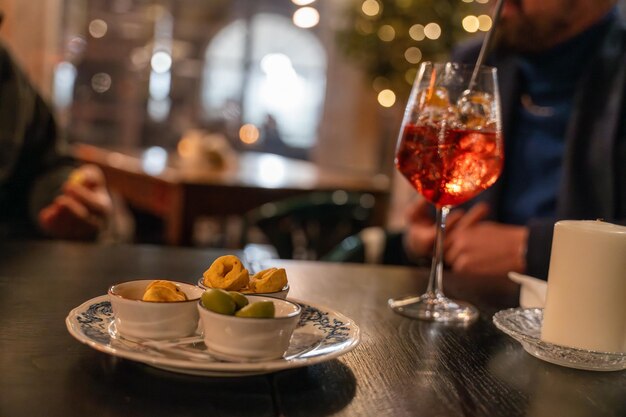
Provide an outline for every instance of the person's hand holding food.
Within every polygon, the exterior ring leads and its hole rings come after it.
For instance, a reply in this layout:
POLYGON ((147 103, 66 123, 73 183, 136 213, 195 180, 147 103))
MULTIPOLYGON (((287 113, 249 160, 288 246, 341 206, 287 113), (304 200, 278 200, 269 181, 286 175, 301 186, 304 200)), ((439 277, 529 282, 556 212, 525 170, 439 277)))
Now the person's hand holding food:
POLYGON ((105 179, 101 170, 93 165, 84 165, 74 170, 63 186, 62 194, 56 197, 54 201, 39 212, 38 221, 41 229, 51 237, 66 239, 93 239, 105 228, 112 212, 112 200, 106 188, 105 179))

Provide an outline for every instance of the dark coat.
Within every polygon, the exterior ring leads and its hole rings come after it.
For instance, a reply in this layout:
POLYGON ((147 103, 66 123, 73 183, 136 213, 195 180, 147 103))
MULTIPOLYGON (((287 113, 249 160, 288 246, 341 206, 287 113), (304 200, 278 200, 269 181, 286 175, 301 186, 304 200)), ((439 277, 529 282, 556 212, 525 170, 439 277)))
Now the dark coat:
POLYGON ((0 43, 0 238, 34 236, 38 234, 36 219, 38 212, 52 201, 69 175, 73 163, 66 153, 62 139, 58 136, 55 122, 48 107, 13 60, 5 48, 0 43))

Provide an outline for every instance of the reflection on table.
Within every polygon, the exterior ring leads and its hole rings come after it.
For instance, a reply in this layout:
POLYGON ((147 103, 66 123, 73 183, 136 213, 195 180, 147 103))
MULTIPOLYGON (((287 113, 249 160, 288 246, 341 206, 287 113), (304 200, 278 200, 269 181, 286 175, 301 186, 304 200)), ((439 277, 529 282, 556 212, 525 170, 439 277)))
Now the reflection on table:
POLYGON ((0 243, 0 286, 3 290, 0 306, 0 366, 0 409, 2 415, 88 416, 274 416, 408 416, 541 417, 568 415, 579 417, 620 417, 626 415, 626 372, 591 372, 564 368, 540 361, 526 353, 518 343, 497 330, 490 320, 494 312, 517 304, 518 284, 484 278, 470 280, 450 273, 444 280, 446 294, 470 301, 480 309, 480 319, 468 327, 453 327, 412 320, 396 315, 387 307, 387 298, 424 291, 428 270, 407 268, 277 260, 267 261, 287 268, 291 288, 289 297, 337 311, 354 320, 361 330, 361 343, 354 350, 337 359, 302 368, 255 376, 223 378, 182 375, 101 353, 73 339, 66 331, 64 320, 71 309, 105 292, 110 284, 131 279, 157 277, 193 283, 213 260, 227 251, 160 246, 79 244, 58 242, 0 243))
POLYGON ((184 159, 173 153, 168 154, 164 149, 155 147, 146 149, 112 150, 79 143, 74 148, 74 154, 79 161, 99 165, 104 171, 110 189, 119 194, 132 207, 154 215, 163 220, 165 224, 164 242, 175 245, 188 245, 192 243, 193 229, 197 219, 203 217, 220 217, 240 215, 265 203, 316 191, 333 191, 337 190, 372 194, 375 206, 372 224, 383 225, 389 200, 389 179, 383 175, 375 176, 343 172, 335 169, 321 167, 311 162, 291 159, 272 154, 245 152, 238 155, 218 169, 201 159, 184 159))

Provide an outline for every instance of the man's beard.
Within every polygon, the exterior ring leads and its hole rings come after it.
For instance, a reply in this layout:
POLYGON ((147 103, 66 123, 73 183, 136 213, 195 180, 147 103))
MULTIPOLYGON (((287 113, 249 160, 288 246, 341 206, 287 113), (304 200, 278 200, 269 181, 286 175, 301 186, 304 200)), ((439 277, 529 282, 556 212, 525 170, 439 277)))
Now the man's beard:
POLYGON ((537 18, 529 16, 522 10, 513 18, 502 18, 497 26, 494 39, 496 48, 512 52, 533 53, 544 51, 554 46, 558 43, 559 35, 566 31, 570 24, 565 7, 565 9, 560 16, 556 16, 537 18))

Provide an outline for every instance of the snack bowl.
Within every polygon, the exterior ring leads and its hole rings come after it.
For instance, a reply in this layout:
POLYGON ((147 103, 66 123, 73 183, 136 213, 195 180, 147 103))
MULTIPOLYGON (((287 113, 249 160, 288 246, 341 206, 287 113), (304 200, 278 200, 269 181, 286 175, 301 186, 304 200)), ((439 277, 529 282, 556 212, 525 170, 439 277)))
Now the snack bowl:
POLYGON ((203 290, 192 284, 172 281, 179 289, 185 293, 187 300, 181 301, 158 302, 152 301, 143 301, 142 298, 147 286, 155 280, 136 280, 115 284, 109 288, 108 295, 115 318, 114 322, 117 332, 124 337, 134 339, 156 339, 154 340, 181 338, 193 335, 197 330, 199 317, 196 305, 202 294, 203 290))
POLYGON ((250 303, 261 301, 273 301, 276 315, 272 318, 261 318, 241 317, 217 313, 205 308, 201 301, 197 303, 204 340, 207 350, 210 354, 218 359, 237 362, 263 361, 282 358, 289 346, 291 337, 297 325, 302 310, 300 304, 279 298, 255 295, 246 295, 250 303))
MULTIPOLYGON (((289 284, 287 284, 279 291, 274 292, 254 293, 250 292, 245 289, 238 291, 246 295, 265 296, 273 297, 282 299, 286 299, 289 292, 289 284)), ((197 285, 204 290, 210 289, 213 287, 207 286, 204 282, 204 278, 200 277, 198 281, 197 285)))

